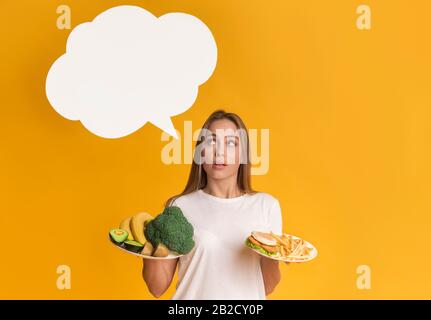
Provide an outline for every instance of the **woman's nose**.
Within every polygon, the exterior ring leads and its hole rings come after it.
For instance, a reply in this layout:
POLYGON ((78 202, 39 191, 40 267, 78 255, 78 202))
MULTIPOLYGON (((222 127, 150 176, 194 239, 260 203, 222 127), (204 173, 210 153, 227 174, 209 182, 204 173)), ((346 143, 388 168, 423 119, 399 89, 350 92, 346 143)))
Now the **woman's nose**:
POLYGON ((222 141, 218 140, 216 141, 215 154, 217 156, 223 156, 224 154, 224 143, 223 145, 222 141))

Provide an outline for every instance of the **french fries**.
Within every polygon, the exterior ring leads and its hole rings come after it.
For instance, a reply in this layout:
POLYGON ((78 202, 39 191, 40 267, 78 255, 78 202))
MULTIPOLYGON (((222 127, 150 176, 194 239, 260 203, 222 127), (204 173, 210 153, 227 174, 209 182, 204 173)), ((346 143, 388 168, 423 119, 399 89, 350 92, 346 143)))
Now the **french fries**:
POLYGON ((279 236, 271 232, 272 237, 277 241, 277 247, 279 255, 284 259, 289 260, 303 260, 308 259, 311 251, 311 248, 307 246, 306 242, 302 239, 298 239, 286 234, 279 236))
POLYGON ((274 236, 272 237, 276 239, 279 244, 286 246, 288 246, 288 243, 285 241, 280 237, 272 232, 271 231, 271 235, 274 236))

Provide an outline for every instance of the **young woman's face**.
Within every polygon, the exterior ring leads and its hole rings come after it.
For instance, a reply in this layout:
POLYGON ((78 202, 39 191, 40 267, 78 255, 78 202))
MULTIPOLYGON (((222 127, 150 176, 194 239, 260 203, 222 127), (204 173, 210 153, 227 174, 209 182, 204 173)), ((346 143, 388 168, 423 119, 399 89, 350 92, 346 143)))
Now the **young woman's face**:
POLYGON ((212 122, 208 129, 203 149, 203 168, 209 178, 220 180, 221 179, 225 179, 237 175, 240 164, 240 138, 235 123, 227 119, 220 119, 212 122))

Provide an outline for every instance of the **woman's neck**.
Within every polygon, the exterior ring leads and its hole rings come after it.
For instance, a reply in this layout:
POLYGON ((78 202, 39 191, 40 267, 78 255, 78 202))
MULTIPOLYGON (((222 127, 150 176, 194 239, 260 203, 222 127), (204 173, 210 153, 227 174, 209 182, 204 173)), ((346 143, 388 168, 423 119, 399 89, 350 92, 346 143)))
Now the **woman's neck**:
POLYGON ((234 180, 236 181, 226 181, 208 180, 208 181, 207 185, 203 188, 203 191, 211 195, 222 198, 232 198, 240 196, 242 193, 237 184, 236 179, 234 180))

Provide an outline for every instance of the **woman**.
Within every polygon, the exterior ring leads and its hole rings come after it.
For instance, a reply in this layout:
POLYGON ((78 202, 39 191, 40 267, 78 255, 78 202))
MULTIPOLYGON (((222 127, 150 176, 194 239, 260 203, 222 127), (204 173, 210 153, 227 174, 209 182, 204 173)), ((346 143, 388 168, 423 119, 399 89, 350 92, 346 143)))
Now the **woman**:
POLYGON ((151 293, 156 297, 160 297, 170 285, 178 264, 178 282, 173 299, 263 299, 274 290, 280 280, 280 274, 278 261, 264 257, 253 252, 244 245, 245 240, 253 230, 270 231, 281 234, 282 230, 282 222, 280 206, 277 199, 268 194, 252 190, 250 180, 251 166, 249 156, 249 143, 247 129, 238 115, 220 110, 210 115, 204 124, 197 143, 194 160, 186 187, 182 193, 169 199, 166 204, 180 207, 187 218, 194 228, 195 247, 191 252, 179 258, 171 260, 144 260, 143 277, 151 293))

